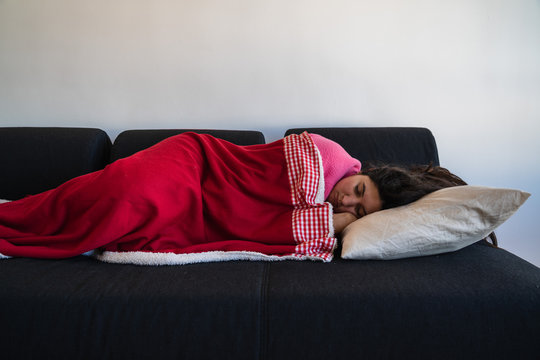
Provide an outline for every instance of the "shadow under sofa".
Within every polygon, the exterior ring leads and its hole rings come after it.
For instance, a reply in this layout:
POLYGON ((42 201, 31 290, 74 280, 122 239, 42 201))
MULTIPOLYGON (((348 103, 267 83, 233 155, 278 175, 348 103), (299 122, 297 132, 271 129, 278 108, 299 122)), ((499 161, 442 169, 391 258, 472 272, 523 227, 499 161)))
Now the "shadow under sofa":
MULTIPOLYGON (((105 263, 86 256, 57 260, 18 258, 0 260, 0 349, 3 359, 53 358, 58 359, 316 359, 443 358, 536 359, 540 354, 540 269, 507 251, 479 242, 458 251, 439 255, 388 261, 353 261, 341 259, 337 250, 335 260, 330 263, 307 261, 239 261, 156 267, 105 263)), ((15 199, 54 187, 75 176, 102 168, 110 162, 138 151, 184 130, 129 130, 120 134, 112 145, 106 133, 97 129, 73 128, 0 128, 0 198, 15 199)), ((308 130, 338 141, 352 155, 364 162, 420 163, 439 162, 435 140, 429 130, 420 128, 312 128, 292 129, 286 133, 308 130)), ((203 130, 218 137, 243 145, 264 143, 264 136, 258 131, 224 130, 203 130)))

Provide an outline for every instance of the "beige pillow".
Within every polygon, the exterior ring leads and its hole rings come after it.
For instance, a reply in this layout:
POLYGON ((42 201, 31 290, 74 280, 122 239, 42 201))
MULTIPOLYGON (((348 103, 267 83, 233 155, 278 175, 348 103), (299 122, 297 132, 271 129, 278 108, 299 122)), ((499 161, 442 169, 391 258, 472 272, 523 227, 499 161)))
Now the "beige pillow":
POLYGON ((484 238, 505 221, 526 201, 531 194, 517 190, 466 185, 442 189, 425 196, 416 202, 396 208, 375 212, 354 222, 344 229, 342 257, 346 259, 394 259, 437 254, 458 250, 484 238))

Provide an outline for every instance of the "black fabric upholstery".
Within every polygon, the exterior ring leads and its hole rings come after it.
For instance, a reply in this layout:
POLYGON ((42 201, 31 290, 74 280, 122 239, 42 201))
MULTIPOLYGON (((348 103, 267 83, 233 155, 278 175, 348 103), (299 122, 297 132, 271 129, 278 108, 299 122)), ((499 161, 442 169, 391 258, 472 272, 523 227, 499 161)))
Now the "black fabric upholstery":
POLYGON ((349 261, 339 259, 329 264, 287 262, 280 264, 272 264, 268 281, 268 359, 401 359, 535 359, 540 353, 540 343, 535 339, 540 332, 540 269, 505 251, 478 243, 456 252, 435 256, 387 261, 349 261))
POLYGON ((115 140, 111 155, 111 162, 121 158, 129 156, 139 151, 149 147, 171 136, 190 131, 203 134, 208 134, 228 141, 240 145, 244 145, 265 144, 265 138, 261 131, 235 130, 212 130, 190 129, 171 129, 169 130, 128 130, 120 133, 115 140))
POLYGON ((62 260, 16 259, 0 260, 0 349, 3 359, 202 359, 259 359, 261 333, 261 290, 265 281, 266 264, 261 262, 232 262, 160 267, 108 264, 83 256, 62 260))
POLYGON ((51 189, 74 177, 103 168, 108 160, 111 144, 109 137, 103 130, 86 128, 42 128, 6 127, 0 129, 0 168, 2 172, 0 179, 0 198, 12 200, 51 189))
POLYGON ((430 163, 434 165, 439 165, 439 159, 435 140, 430 130, 425 128, 401 127, 350 127, 348 128, 298 128, 286 130, 285 136, 294 133, 298 134, 304 131, 319 134, 337 142, 352 156, 360 160, 364 167, 374 164, 379 164, 426 165, 430 163))
POLYGON ((536 359, 540 351, 537 335, 540 331, 540 269, 503 250, 476 244, 456 252, 442 255, 390 261, 350 261, 339 259, 329 264, 309 261, 257 262, 232 262, 159 267, 107 264, 83 256, 61 260, 13 259, 0 261, 0 318, 2 355, 10 359, 52 358, 57 359, 130 359, 135 358, 170 359, 402 359, 536 359))

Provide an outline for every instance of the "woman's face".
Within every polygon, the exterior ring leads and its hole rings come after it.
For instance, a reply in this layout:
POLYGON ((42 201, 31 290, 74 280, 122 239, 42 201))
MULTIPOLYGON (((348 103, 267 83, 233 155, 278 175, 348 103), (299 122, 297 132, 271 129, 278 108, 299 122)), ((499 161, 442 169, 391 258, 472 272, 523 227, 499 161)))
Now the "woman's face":
POLYGON ((331 203, 335 213, 348 212, 359 218, 371 213, 381 210, 382 206, 382 202, 377 187, 369 177, 365 175, 352 175, 341 180, 337 183, 330 193, 326 201, 331 203))

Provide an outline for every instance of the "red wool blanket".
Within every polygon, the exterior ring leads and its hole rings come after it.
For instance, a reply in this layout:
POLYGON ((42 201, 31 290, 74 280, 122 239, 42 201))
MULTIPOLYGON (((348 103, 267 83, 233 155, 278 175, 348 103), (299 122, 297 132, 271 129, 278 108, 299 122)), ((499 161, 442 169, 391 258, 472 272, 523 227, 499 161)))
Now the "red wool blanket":
POLYGON ((269 144, 248 146, 240 146, 206 135, 186 133, 167 139, 152 147, 113 163, 102 170, 73 179, 55 189, 6 204, 0 204, 0 255, 48 258, 72 257, 96 249, 95 255, 103 261, 148 264, 173 264, 240 259, 255 259, 276 260, 290 258, 331 260, 336 243, 333 233, 331 204, 324 202, 324 187, 322 160, 309 134, 293 135, 269 144))

